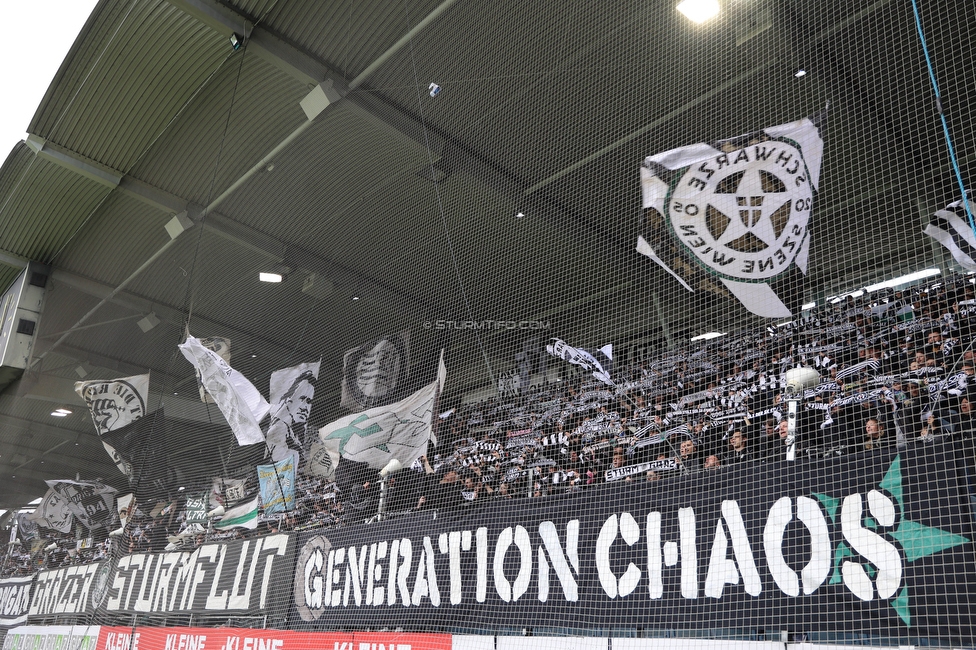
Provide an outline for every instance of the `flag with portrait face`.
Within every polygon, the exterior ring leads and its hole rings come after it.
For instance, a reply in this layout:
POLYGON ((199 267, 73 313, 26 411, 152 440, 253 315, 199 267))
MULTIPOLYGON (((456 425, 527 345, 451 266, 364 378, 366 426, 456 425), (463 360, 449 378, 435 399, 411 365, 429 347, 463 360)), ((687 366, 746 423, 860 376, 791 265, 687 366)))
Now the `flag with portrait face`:
POLYGON ((395 334, 386 336, 348 350, 343 356, 343 375, 340 405, 352 411, 360 411, 388 403, 396 399, 399 387, 404 379, 409 375, 410 365, 410 344, 409 329, 395 334))

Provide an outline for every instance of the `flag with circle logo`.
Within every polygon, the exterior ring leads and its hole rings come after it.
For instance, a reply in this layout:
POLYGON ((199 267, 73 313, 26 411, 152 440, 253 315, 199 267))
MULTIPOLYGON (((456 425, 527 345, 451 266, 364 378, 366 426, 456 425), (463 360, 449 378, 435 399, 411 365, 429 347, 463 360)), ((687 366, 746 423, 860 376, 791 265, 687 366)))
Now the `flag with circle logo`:
POLYGON ((823 144, 821 133, 823 114, 717 142, 693 144, 647 157, 641 167, 643 222, 636 249, 672 275, 686 289, 693 292, 706 290, 724 294, 722 286, 754 314, 772 318, 789 317, 798 312, 802 297, 802 280, 807 271, 811 244, 810 223, 818 191, 823 144))

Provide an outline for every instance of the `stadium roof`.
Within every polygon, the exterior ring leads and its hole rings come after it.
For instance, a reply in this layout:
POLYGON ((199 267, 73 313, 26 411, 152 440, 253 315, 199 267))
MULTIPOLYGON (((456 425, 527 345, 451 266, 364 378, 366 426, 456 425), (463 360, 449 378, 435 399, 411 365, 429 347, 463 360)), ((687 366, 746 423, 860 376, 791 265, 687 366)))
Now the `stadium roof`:
MULTIPOLYGON (((89 18, 29 125, 29 138, 12 149, 0 170, 0 285, 9 285, 30 260, 52 267, 30 369, 0 396, 0 508, 21 505, 42 494, 46 478, 121 478, 96 436, 73 381, 152 372, 155 398, 185 421, 208 422, 191 369, 175 348, 188 325, 195 336, 225 336, 233 340, 234 365, 262 387, 275 368, 322 357, 324 378, 316 398, 318 421, 335 412, 343 351, 382 334, 410 328, 419 352, 449 345, 449 390, 456 394, 489 383, 521 342, 512 331, 430 331, 422 324, 438 320, 548 320, 548 334, 587 344, 714 328, 724 331, 758 322, 734 302, 714 313, 695 312, 665 274, 634 251, 640 218, 639 163, 651 153, 748 132, 828 109, 824 163, 805 302, 939 262, 938 252, 918 238, 925 216, 957 194, 910 5, 893 1, 737 2, 707 26, 693 26, 667 2, 605 3, 335 0, 102 0, 89 18), (258 271, 284 272, 282 284, 258 283, 258 271), (135 323, 151 312, 162 322, 145 333, 135 323), (74 412, 56 420, 49 413, 60 406, 74 412)), ((950 3, 925 27, 935 61, 972 60, 972 3, 950 3)), ((967 121, 972 99, 971 66, 946 65, 936 67, 950 120, 967 121)), ((963 177, 973 161, 961 143, 963 177)))

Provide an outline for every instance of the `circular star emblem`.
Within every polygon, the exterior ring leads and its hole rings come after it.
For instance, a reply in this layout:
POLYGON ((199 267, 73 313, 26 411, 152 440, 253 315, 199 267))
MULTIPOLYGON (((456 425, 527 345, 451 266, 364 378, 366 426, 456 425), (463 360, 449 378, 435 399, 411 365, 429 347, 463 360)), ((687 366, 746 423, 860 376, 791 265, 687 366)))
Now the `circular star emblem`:
POLYGON ((703 163, 687 167, 672 186, 665 204, 666 217, 679 241, 706 267, 729 279, 763 281, 776 277, 787 269, 808 242, 807 228, 815 195, 801 152, 789 142, 770 140, 726 153, 721 153, 703 163))

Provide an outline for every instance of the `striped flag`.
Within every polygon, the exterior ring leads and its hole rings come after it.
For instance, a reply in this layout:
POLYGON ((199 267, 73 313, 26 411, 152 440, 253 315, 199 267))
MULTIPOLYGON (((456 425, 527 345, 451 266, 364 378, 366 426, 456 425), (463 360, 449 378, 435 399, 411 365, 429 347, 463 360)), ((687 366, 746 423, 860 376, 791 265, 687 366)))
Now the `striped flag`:
POLYGON ((877 373, 881 366, 881 361, 874 359, 870 359, 850 366, 842 370, 837 373, 836 379, 843 380, 856 376, 862 373, 868 373, 872 374, 877 373))
POLYGON ((237 527, 253 530, 257 529, 258 517, 258 499, 256 496, 253 500, 241 504, 226 511, 220 521, 214 523, 214 529, 219 530, 226 530, 237 527))
POLYGON ((956 262, 968 270, 976 272, 976 237, 969 223, 964 204, 960 199, 935 212, 930 219, 923 232, 942 244, 949 251, 956 262))

